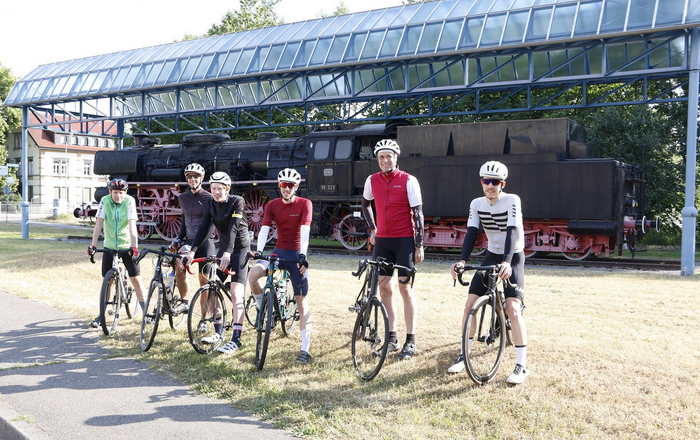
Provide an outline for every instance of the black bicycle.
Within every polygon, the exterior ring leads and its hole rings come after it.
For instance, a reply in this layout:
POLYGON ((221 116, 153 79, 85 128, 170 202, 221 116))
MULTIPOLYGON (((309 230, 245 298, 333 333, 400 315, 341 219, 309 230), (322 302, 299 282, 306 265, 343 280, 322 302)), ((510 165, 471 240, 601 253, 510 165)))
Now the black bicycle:
MULTIPOLYGON (((95 249, 96 252, 103 253, 110 253, 112 256, 112 268, 108 271, 104 277, 100 295, 100 321, 102 329, 105 335, 111 335, 116 331, 122 306, 123 304, 127 315, 130 319, 136 310, 135 296, 133 287, 129 285, 128 280, 127 272, 123 265, 122 258, 120 254, 129 251, 124 251, 102 248, 104 249, 95 249)), ((91 254, 89 260, 94 264, 94 254, 91 254)), ((136 264, 140 259, 135 259, 136 264)))
POLYGON ((469 311, 463 327, 462 340, 462 351, 467 372, 472 380, 478 384, 484 384, 492 380, 497 372, 501 362, 506 344, 513 345, 511 323, 505 312, 505 298, 504 289, 508 286, 514 287, 508 280, 499 280, 498 276, 500 265, 487 266, 465 265, 464 267, 455 269, 458 275, 458 279, 461 285, 468 286, 469 282, 463 280, 463 274, 467 271, 474 270, 481 275, 482 282, 487 286, 487 293, 476 300, 469 311), (467 340, 472 339, 471 348, 467 349, 467 340))
POLYGON ((365 271, 366 273, 365 279, 354 305, 349 307, 349 311, 358 314, 353 328, 351 349, 353 362, 356 371, 363 380, 372 380, 379 372, 387 356, 389 337, 389 322, 386 308, 377 296, 378 282, 381 268, 389 274, 393 273, 394 269, 404 270, 409 274, 405 281, 398 280, 403 284, 413 283, 416 269, 403 266, 388 262, 383 258, 379 257, 375 260, 366 259, 360 260, 358 270, 351 275, 360 278, 365 271))
POLYGON ((297 263, 297 261, 282 260, 277 254, 264 254, 260 252, 250 253, 247 258, 270 261, 266 271, 267 279, 263 291, 262 302, 254 325, 257 333, 255 363, 257 370, 262 370, 265 363, 271 332, 279 321, 284 336, 290 334, 300 318, 295 297, 290 285, 288 272, 280 268, 280 263, 297 263))
POLYGON ((154 254, 154 263, 155 269, 153 277, 150 282, 146 303, 146 311, 142 318, 140 334, 140 346, 143 351, 148 351, 152 345, 157 332, 160 320, 167 314, 170 326, 174 330, 178 329, 184 321, 185 313, 172 313, 173 308, 180 300, 180 294, 176 292, 176 281, 171 287, 167 281, 163 268, 174 269, 177 259, 182 257, 176 254, 167 246, 161 246, 159 250, 144 248, 139 258, 140 260, 148 253, 154 254))
MULTIPOLYGON (((189 269, 191 263, 206 262, 205 271, 208 281, 198 289, 191 300, 188 315, 188 336, 191 344, 196 351, 201 354, 209 354, 224 342, 226 333, 232 330, 233 324, 228 319, 226 300, 232 305, 232 300, 230 291, 217 275, 219 268, 220 259, 215 256, 207 256, 193 259, 186 264, 187 271, 192 273, 189 269)), ((235 275, 235 272, 230 272, 227 268, 224 272, 228 275, 235 275)))

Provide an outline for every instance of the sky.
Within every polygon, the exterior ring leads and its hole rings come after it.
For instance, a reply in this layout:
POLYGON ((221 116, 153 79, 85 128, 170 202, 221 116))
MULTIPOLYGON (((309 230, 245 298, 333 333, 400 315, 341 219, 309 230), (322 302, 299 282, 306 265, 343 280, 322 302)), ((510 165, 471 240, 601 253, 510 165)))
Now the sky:
MULTIPOLYGON (((20 78, 39 65, 85 57, 169 43, 182 39, 187 34, 202 36, 213 24, 218 23, 227 11, 239 9, 239 0, 119 0, 114 2, 89 0, 11 0, 0 5, 0 65, 10 69, 14 76, 20 78)), ((278 16, 288 23, 316 18, 322 14, 331 14, 338 4, 339 0, 281 0, 276 9, 278 16)), ((344 0, 351 13, 401 5, 401 0, 344 0)))

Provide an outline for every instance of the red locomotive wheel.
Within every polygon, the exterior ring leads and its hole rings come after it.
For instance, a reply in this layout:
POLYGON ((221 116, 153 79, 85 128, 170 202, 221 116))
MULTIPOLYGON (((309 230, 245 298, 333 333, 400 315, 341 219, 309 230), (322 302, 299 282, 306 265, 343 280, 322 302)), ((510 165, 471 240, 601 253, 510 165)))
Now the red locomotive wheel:
MULTIPOLYGON (((249 231, 254 232, 254 238, 253 243, 255 243, 261 228, 264 216, 264 206, 271 200, 266 191, 262 190, 252 190, 242 195, 246 203, 245 209, 248 220, 249 231)), ((276 237, 276 228, 273 222, 267 241, 269 241, 276 237)))

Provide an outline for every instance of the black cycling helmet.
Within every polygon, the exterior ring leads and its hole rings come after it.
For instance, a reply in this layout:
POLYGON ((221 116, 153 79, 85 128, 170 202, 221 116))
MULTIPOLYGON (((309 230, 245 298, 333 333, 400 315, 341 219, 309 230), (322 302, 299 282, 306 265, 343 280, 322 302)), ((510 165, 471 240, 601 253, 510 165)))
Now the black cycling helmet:
POLYGON ((129 186, 127 182, 125 180, 121 179, 115 179, 109 182, 109 190, 121 190, 125 191, 128 190, 129 186))

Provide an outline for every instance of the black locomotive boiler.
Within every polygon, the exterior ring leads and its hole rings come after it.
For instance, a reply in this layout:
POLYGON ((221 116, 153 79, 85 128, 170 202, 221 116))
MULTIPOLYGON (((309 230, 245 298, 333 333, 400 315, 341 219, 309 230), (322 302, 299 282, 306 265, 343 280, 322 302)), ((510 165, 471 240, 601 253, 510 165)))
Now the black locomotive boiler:
MULTIPOLYGON (((470 200, 482 194, 477 170, 486 160, 498 160, 509 166, 510 174, 506 188, 522 198, 527 256, 538 252, 559 253, 571 259, 582 259, 592 255, 607 254, 626 243, 633 248, 638 237, 654 224, 643 216, 643 174, 638 167, 612 159, 590 158, 584 127, 568 118, 418 126, 373 124, 326 127, 296 138, 281 138, 275 133, 263 133, 251 141, 230 141, 226 134, 197 134, 185 136, 181 145, 160 145, 152 138, 138 139, 135 146, 116 151, 97 153, 94 173, 123 178, 131 183, 131 191, 138 201, 139 231, 143 238, 155 231, 168 240, 176 237, 181 221, 177 195, 187 189, 182 170, 191 162, 201 163, 209 176, 216 171, 226 171, 233 179, 232 191, 244 196, 251 231, 259 231, 265 204, 277 195, 276 174, 285 167, 295 167, 303 176, 301 195, 310 198, 314 205, 313 234, 340 240, 348 249, 360 249, 366 244, 367 232, 360 208, 364 183, 369 174, 379 171, 372 149, 378 140, 388 137, 396 138, 402 150, 398 166, 417 177, 421 186, 426 219, 425 245, 437 248, 456 248, 462 245, 470 200)), ((485 235, 481 234, 477 247, 482 250, 487 246, 485 235)))

